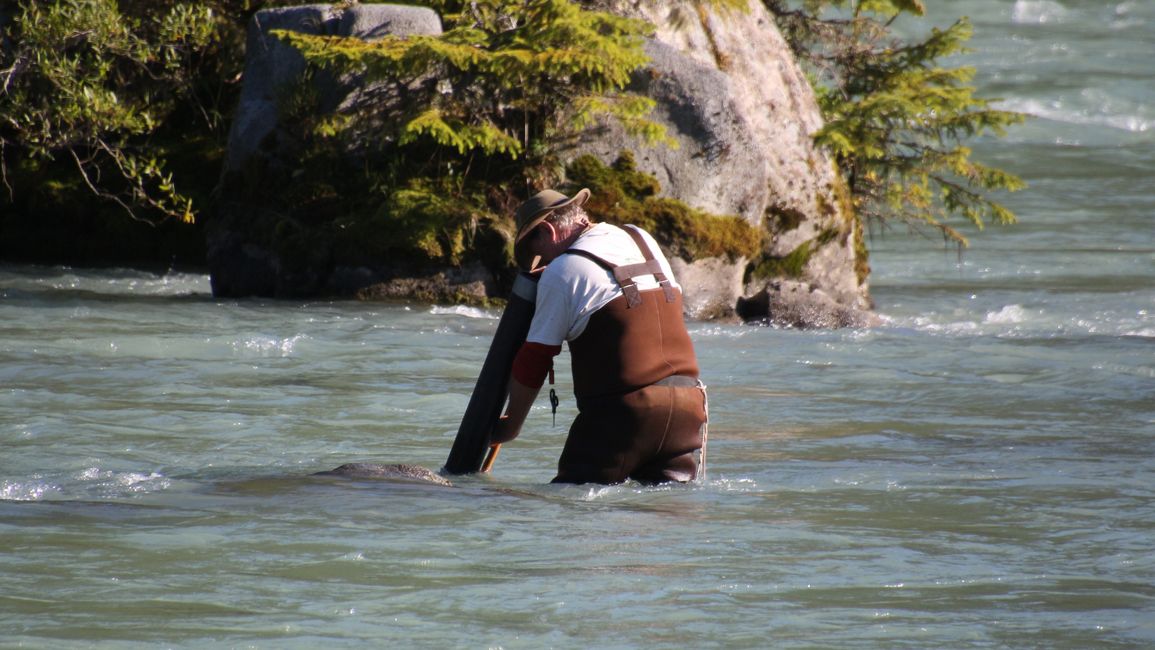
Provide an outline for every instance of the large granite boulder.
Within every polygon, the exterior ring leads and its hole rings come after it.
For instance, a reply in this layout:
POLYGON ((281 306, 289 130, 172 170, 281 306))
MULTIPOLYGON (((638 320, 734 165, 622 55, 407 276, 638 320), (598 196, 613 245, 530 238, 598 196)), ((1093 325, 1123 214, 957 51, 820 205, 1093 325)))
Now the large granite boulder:
POLYGON ((686 303, 691 316, 733 315, 741 298, 743 319, 798 326, 869 321, 865 314, 847 315, 870 309, 866 262, 861 230, 843 197, 845 193, 831 158, 815 146, 811 136, 824 124, 812 90, 770 15, 758 0, 750 0, 747 10, 711 9, 694 0, 617 0, 610 3, 614 12, 650 21, 657 29, 645 49, 652 62, 635 75, 633 87, 659 102, 653 118, 664 124, 680 145, 676 148, 644 146, 607 125, 605 137, 585 144, 579 153, 593 153, 609 163, 624 145, 633 151, 638 169, 659 179, 663 194, 714 213, 740 215, 753 225, 764 224, 769 232, 764 253, 773 258, 795 260, 790 277, 761 277, 742 284, 747 259, 679 260, 675 271, 688 278, 686 303), (790 315, 757 309, 791 304, 790 315))

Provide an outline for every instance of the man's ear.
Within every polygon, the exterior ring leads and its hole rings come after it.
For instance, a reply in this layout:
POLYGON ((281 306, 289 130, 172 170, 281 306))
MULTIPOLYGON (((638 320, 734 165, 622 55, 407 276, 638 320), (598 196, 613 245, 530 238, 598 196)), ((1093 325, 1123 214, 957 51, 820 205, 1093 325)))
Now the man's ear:
POLYGON ((542 222, 541 225, 547 228, 548 240, 555 244, 560 242, 562 238, 559 229, 552 223, 547 220, 542 222))

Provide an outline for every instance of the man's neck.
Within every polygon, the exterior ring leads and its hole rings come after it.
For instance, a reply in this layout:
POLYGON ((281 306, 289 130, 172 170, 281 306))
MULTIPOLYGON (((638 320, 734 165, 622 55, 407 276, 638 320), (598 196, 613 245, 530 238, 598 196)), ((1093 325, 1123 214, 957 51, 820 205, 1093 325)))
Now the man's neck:
POLYGON ((562 240, 566 249, 570 247, 584 234, 594 227, 594 224, 589 222, 575 224, 573 230, 562 240))

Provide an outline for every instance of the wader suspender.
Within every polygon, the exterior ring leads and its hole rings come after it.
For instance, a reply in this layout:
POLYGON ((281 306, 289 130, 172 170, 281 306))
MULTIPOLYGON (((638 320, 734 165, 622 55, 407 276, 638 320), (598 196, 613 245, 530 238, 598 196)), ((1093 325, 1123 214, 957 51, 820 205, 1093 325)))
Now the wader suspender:
POLYGON ((667 302, 674 302, 677 296, 673 287, 661 268, 659 263, 635 226, 626 226, 622 229, 628 233, 638 247, 644 258, 645 262, 625 265, 614 265, 592 253, 581 249, 571 248, 564 252, 571 254, 576 254, 587 258, 611 272, 625 295, 628 309, 639 306, 642 300, 634 278, 651 274, 662 288, 667 302))

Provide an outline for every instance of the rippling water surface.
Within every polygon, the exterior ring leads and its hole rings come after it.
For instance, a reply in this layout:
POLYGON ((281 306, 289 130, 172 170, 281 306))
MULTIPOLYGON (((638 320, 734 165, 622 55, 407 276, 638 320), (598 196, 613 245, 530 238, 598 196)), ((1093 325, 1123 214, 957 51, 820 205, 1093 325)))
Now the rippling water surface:
POLYGON ((699 485, 657 488, 549 486, 574 401, 566 394, 556 428, 544 406, 535 410, 523 438, 504 449, 491 476, 458 478, 455 488, 308 476, 346 462, 414 463, 437 469, 444 461, 496 324, 497 312, 418 305, 218 301, 200 275, 0 267, 0 647, 308 647, 1147 648, 1155 645, 1155 204, 1150 188, 1155 166, 1155 93, 1149 70, 1155 8, 1144 2, 966 0, 938 10, 972 16, 980 86, 1009 107, 1039 116, 1001 140, 977 143, 980 158, 1025 176, 1032 188, 1006 199, 1023 223, 974 235, 964 256, 902 232, 873 233, 874 296, 887 324, 872 330, 804 332, 700 323, 691 326, 712 400, 709 476, 699 485))

